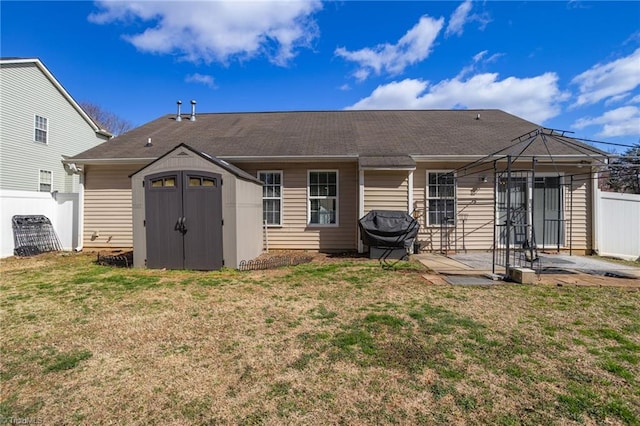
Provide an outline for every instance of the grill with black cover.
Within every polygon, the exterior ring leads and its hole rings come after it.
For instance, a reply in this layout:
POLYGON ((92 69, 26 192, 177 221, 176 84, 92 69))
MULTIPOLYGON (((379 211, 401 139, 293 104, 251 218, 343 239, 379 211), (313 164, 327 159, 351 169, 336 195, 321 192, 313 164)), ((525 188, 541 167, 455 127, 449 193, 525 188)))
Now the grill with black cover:
POLYGON ((359 220, 359 225, 362 242, 369 247, 370 258, 374 258, 382 260, 389 259, 405 259, 408 254, 408 250, 412 245, 419 231, 419 222, 405 211, 379 210, 372 210, 359 220))

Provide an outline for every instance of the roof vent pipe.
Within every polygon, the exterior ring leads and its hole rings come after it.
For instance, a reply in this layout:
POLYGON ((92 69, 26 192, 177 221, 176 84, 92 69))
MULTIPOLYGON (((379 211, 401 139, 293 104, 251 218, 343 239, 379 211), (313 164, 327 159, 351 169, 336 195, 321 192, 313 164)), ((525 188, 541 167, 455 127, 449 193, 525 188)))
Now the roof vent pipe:
POLYGON ((476 117, 476 120, 480 120, 480 113, 478 113, 476 117))
POLYGON ((181 114, 181 104, 182 104, 181 100, 178 100, 177 103, 177 113, 176 118, 175 120, 179 122, 180 121, 182 121, 181 114))
POLYGON ((190 121, 196 121, 196 117, 195 112, 196 101, 195 100, 191 100, 191 112, 190 121))

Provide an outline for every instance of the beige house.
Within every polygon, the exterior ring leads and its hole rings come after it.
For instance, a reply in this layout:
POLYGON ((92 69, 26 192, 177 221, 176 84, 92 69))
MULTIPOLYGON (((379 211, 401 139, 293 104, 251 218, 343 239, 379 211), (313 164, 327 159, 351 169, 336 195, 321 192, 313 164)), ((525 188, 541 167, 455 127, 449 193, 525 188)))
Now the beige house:
POLYGON ((502 219, 498 210, 503 196, 507 155, 511 156, 510 168, 515 172, 509 183, 514 186, 525 221, 539 222, 537 244, 590 254, 592 235, 592 205, 594 157, 602 153, 571 138, 542 129, 537 125, 499 110, 396 110, 392 111, 348 111, 198 114, 164 116, 69 159, 84 172, 84 248, 101 249, 131 247, 133 243, 132 184, 130 176, 181 144, 204 155, 233 166, 263 182, 262 198, 264 229, 259 237, 273 249, 336 251, 363 250, 358 234, 358 219, 371 210, 404 210, 418 218, 421 226, 418 239, 423 250, 490 250, 497 241, 495 224, 502 219))

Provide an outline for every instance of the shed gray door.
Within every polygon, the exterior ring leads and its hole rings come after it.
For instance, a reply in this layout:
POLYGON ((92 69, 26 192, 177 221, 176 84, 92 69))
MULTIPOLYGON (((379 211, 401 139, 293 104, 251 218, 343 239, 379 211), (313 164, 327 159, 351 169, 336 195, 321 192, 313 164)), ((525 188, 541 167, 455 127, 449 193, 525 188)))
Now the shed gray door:
POLYGON ((160 175, 153 175, 145 177, 145 207, 146 215, 145 219, 147 246, 147 267, 153 268, 182 269, 184 264, 183 236, 176 228, 178 220, 182 217, 182 181, 180 172, 173 172, 160 175))
POLYGON ((184 235, 184 269, 213 270, 220 269, 223 265, 222 234, 221 175, 212 173, 194 172, 184 172, 184 181, 183 198, 184 214, 183 226, 185 230, 184 235))
POLYGON ((194 171, 171 171, 145 177, 147 256, 147 267, 152 268, 212 270, 220 269, 223 263, 222 236, 221 175, 213 173, 194 171))

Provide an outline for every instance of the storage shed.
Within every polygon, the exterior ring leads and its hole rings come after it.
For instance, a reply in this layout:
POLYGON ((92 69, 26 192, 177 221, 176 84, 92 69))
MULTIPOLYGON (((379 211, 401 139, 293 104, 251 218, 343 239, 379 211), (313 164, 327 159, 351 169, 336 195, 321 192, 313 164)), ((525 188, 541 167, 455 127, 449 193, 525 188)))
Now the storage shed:
POLYGON ((177 269, 216 270, 223 266, 238 267, 240 261, 253 259, 261 253, 263 245, 262 230, 262 182, 247 173, 224 161, 194 149, 185 144, 180 144, 140 170, 131 175, 133 228, 134 267, 177 269))

